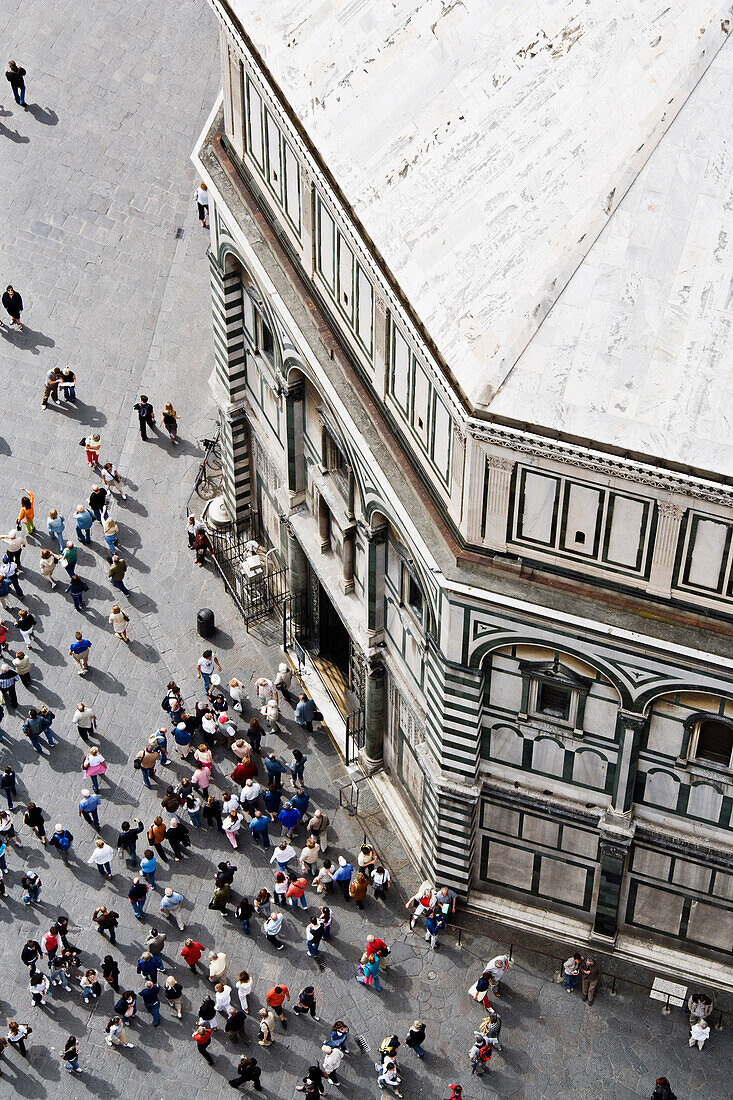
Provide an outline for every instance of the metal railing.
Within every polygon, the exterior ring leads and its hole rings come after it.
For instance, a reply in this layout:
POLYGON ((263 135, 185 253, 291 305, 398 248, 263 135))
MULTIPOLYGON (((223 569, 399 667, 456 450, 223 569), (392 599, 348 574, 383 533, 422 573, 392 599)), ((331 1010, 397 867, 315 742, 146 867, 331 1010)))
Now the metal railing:
POLYGON ((288 597, 287 568, 271 569, 266 568, 259 576, 248 578, 242 567, 246 559, 251 556, 245 544, 257 538, 258 514, 252 511, 246 521, 236 533, 230 530, 208 532, 214 562, 248 629, 251 624, 276 610, 288 597))

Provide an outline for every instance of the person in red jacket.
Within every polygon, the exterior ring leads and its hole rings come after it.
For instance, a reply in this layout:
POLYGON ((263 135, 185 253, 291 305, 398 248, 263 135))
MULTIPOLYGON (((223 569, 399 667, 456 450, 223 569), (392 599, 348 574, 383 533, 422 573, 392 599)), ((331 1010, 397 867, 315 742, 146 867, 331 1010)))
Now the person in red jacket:
POLYGON ((374 933, 368 933, 367 943, 365 951, 366 955, 370 953, 383 958, 389 954, 389 949, 385 942, 374 933))
POLYGON ((212 1066, 215 1062, 207 1049, 211 1042, 212 1029, 199 1025, 192 1035, 192 1037, 196 1044, 200 1055, 212 1066))
POLYGON ((279 1019, 285 1031, 288 1027, 284 1015, 283 1005, 286 1000, 290 1000, 290 994, 287 986, 283 985, 276 985, 267 992, 266 997, 266 1004, 279 1019))
POLYGON ((258 775, 258 766, 250 759, 239 763, 234 769, 230 777, 237 783, 241 785, 245 785, 247 778, 256 778, 258 775))
POLYGON ((193 973, 196 973, 196 966, 204 950, 204 946, 189 937, 185 942, 180 953, 193 973))

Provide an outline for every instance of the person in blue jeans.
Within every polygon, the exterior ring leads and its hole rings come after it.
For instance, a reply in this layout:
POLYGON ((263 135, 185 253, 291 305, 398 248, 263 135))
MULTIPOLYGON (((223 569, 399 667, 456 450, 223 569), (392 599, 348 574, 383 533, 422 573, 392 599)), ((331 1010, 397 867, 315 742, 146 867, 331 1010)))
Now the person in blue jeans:
POLYGON ((145 1007, 152 1017, 153 1023, 153 1028, 159 1026, 160 1016, 159 985, 149 979, 138 993, 145 1007))
POLYGON ((6 71, 6 78, 10 84, 12 89, 15 102, 25 108, 25 83, 24 78, 26 74, 26 70, 20 66, 12 59, 8 64, 6 71))
POLYGON ((242 930, 245 935, 250 935, 250 929, 249 924, 250 920, 254 914, 254 908, 248 898, 244 896, 235 911, 235 916, 240 922, 242 930))
POLYGON ((61 1057, 64 1062, 64 1068, 70 1072, 81 1073, 79 1062, 78 1043, 75 1036, 70 1035, 67 1040, 61 1057))
POLYGON ((32 902, 38 902, 42 885, 40 877, 32 871, 29 871, 22 876, 21 883, 25 891, 22 897, 23 902, 28 905, 32 902))
POLYGON ((136 919, 142 922, 145 902, 149 888, 147 884, 140 881, 139 877, 134 877, 128 893, 128 896, 136 919))
POLYGON ((81 791, 82 796, 78 804, 78 811, 80 816, 97 830, 100 828, 97 808, 101 803, 101 799, 97 794, 93 794, 90 790, 85 789, 81 791))
POLYGON ((423 1047, 426 1031, 424 1022, 419 1020, 415 1020, 408 1033, 406 1040, 406 1045, 412 1049, 421 1060, 425 1053, 423 1047))
POLYGON ((262 811, 256 809, 254 818, 250 822, 248 826, 250 832, 255 842, 262 843, 264 849, 269 849, 270 843, 268 829, 270 818, 263 816, 262 811))
POLYGON ((27 736, 37 753, 42 754, 42 747, 39 739, 42 732, 46 737, 50 746, 54 746, 55 742, 49 734, 49 728, 51 725, 51 721, 39 714, 35 708, 30 708, 26 719, 23 724, 22 729, 23 733, 27 736))
POLYGON ((70 577, 70 582, 66 587, 65 592, 70 595, 77 611, 83 611, 83 595, 88 587, 84 581, 75 573, 70 577))
POLYGON ((296 749, 293 752, 293 760, 289 767, 292 779, 293 785, 296 786, 304 787, 304 769, 307 758, 300 750, 296 749))
POLYGON ((564 986, 567 992, 571 992, 576 988, 580 972, 580 967, 583 961, 582 956, 578 953, 576 953, 566 960, 563 965, 564 981, 564 986))
POLYGON ((74 518, 76 525, 76 531, 79 541, 87 544, 91 542, 91 529, 95 521, 95 517, 91 510, 88 506, 80 505, 75 512, 74 518))
POLYGON ((149 740, 150 748, 159 750, 160 756, 160 762, 163 767, 170 763, 167 753, 167 727, 160 727, 150 736, 149 740))
POLYGON ((154 850, 150 849, 146 849, 140 862, 140 869, 147 882, 153 889, 157 889, 155 878, 157 867, 154 850))
POLYGON ((65 517, 59 515, 56 509, 52 509, 49 513, 47 524, 48 533, 51 538, 56 538, 59 546, 59 552, 63 553, 65 546, 64 532, 65 522, 65 517))

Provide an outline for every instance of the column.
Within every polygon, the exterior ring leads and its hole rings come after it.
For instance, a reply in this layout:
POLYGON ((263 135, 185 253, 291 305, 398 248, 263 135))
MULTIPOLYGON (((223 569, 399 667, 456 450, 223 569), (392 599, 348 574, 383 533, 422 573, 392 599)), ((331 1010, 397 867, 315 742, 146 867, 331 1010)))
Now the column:
POLYGON ((514 462, 504 457, 493 455, 488 457, 488 477, 484 541, 487 546, 496 551, 505 552, 507 547, 507 530, 511 480, 514 462))
POLYGON ((365 684, 365 734, 364 753, 368 767, 376 767, 381 764, 383 756, 385 675, 383 663, 379 655, 368 656, 365 684))
POLYGON ((318 521, 321 553, 327 552, 330 548, 330 514, 329 509, 324 499, 319 492, 318 497, 318 521))
POLYGON ((644 715, 619 710, 617 718, 617 728, 619 735, 619 744, 617 756, 612 803, 612 809, 615 814, 629 814, 633 805, 640 742, 646 719, 644 715))
POLYGON ((287 550, 288 584, 290 592, 296 596, 305 596, 308 589, 308 564, 306 556, 291 527, 290 523, 286 522, 287 550))
MULTIPOLYGON (((367 550, 367 575, 365 588, 366 594, 366 626, 371 635, 380 634, 384 628, 385 575, 386 567, 386 524, 374 530, 370 528, 366 530, 367 550)), ((377 639, 372 638, 373 643, 377 639)))
POLYGON ((666 598, 670 597, 673 573, 681 525, 685 512, 685 508, 670 501, 658 501, 657 506, 657 524, 649 582, 647 588, 648 594, 666 598))
POLYGON ((295 507, 301 503, 305 488, 305 470, 303 428, 303 408, 305 389, 303 379, 290 382, 284 387, 285 397, 286 438, 288 481, 287 485, 290 495, 290 508, 295 507))
POLYGON ((386 301, 377 286, 374 297, 374 382, 376 391, 384 401, 387 392, 389 371, 388 333, 388 314, 386 301))
POLYGON ((625 833, 615 829, 605 832, 603 822, 601 822, 599 885, 593 924, 592 938, 613 942, 616 937, 619 918, 619 910, 627 858, 633 836, 633 826, 625 833))
POLYGON ((246 357, 244 337, 241 273, 237 265, 223 271, 215 257, 210 254, 210 267, 214 337, 215 365, 213 380, 217 401, 221 406, 238 403, 244 398, 246 387, 246 357))
POLYGON ((354 592, 355 527, 344 531, 343 536, 342 567, 341 588, 345 595, 354 592))
POLYGON ((422 824, 423 835, 422 856, 423 872, 437 884, 446 885, 465 899, 470 891, 473 875, 480 790, 478 786, 449 783, 439 777, 425 775, 422 824))
POLYGON ((242 409, 233 411, 231 407, 222 411, 220 418, 221 430, 221 440, 223 494, 228 511, 238 532, 246 535, 250 534, 251 504, 250 445, 249 424, 242 409))
POLYGON ((465 470, 463 484, 463 507, 462 516, 463 534, 469 544, 482 545, 482 528, 484 493, 486 476, 486 453, 483 446, 475 437, 468 434, 465 445, 466 449, 465 470))
POLYGON ((301 224, 302 260, 304 268, 308 275, 312 277, 314 273, 315 253, 315 232, 314 223, 313 180, 307 168, 301 163, 300 168, 301 196, 301 224))
POLYGON ((452 423, 451 484, 451 490, 448 505, 449 513, 456 526, 460 526, 461 516, 461 504, 463 497, 462 487, 467 474, 466 451, 466 436, 463 426, 454 419, 452 423))
POLYGON ((242 63, 236 50, 230 45, 229 52, 229 72, 224 74, 224 90, 225 98, 231 96, 231 128, 227 130, 234 149, 241 160, 244 155, 244 115, 242 69, 242 63))

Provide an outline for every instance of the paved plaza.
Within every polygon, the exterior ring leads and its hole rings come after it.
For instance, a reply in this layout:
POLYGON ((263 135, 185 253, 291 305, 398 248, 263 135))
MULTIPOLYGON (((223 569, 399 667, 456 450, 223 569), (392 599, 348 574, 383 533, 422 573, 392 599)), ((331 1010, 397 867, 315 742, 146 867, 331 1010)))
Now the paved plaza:
MULTIPOLYGON (((466 1054, 482 1013, 465 994, 487 960, 510 945, 497 927, 445 937, 436 953, 407 925, 404 902, 418 882, 401 845, 367 795, 359 818, 338 807, 338 788, 351 778, 324 733, 304 737, 286 705, 281 735, 265 742, 277 752, 303 748, 311 797, 332 817, 330 856, 353 856, 367 829, 396 878, 387 905, 369 899, 364 913, 334 898, 334 936, 322 949, 322 969, 305 953, 305 914, 287 911, 282 954, 269 949, 258 925, 250 938, 208 906, 216 862, 228 856, 236 860, 235 898, 272 883, 266 856, 245 837, 234 857, 224 836, 192 828, 194 851, 185 861, 160 868, 159 881, 184 893, 186 934, 227 953, 230 981, 245 967, 256 979, 250 1006, 256 1015, 270 986, 283 981, 294 995, 308 982, 316 985, 322 1023, 295 1017, 270 1049, 233 1047, 218 1034, 212 1043, 213 1069, 198 1057, 191 1038, 198 1006, 209 984, 179 964, 180 934, 166 923, 169 947, 164 957, 185 986, 182 1023, 163 1005, 161 1027, 153 1031, 142 1007, 133 1029, 134 1051, 108 1049, 103 1027, 113 1011, 110 991, 87 1009, 77 991, 54 993, 45 1011, 31 1006, 20 950, 26 938, 40 939, 58 912, 68 914, 86 965, 97 965, 109 949, 92 928, 91 911, 102 902, 121 914, 117 949, 122 988, 141 989, 135 967, 145 932, 158 921, 158 894, 149 897, 144 926, 137 925, 128 902, 129 874, 118 859, 109 885, 86 863, 95 834, 77 815, 83 752, 69 720, 78 700, 93 708, 109 770, 102 782, 101 834, 113 847, 122 818, 138 815, 147 826, 158 811, 162 787, 147 792, 131 759, 164 717, 159 704, 167 680, 176 679, 188 700, 203 696, 194 676, 202 644, 195 631, 196 608, 212 607, 219 625, 215 645, 226 679, 236 675, 253 694, 257 677, 274 674, 279 659, 277 623, 264 622, 248 635, 213 571, 196 569, 185 540, 185 510, 201 453, 195 440, 211 430, 214 412, 206 384, 213 362, 206 250, 209 238, 197 222, 189 154, 218 93, 219 55, 214 19, 204 0, 144 2, 1 0, 4 51, 27 69, 27 111, 16 105, 4 80, 0 111, 0 180, 3 196, 0 279, 22 293, 24 332, 0 332, 3 402, 0 411, 0 531, 11 530, 24 487, 35 492, 38 536, 23 554, 25 604, 39 620, 30 693, 19 686, 20 713, 39 700, 54 709, 60 745, 38 757, 21 733, 19 714, 5 714, 0 761, 17 769, 19 800, 13 816, 24 846, 8 853, 7 895, 0 903, 3 979, 0 996, 1 1015, 33 1025, 28 1063, 11 1050, 1 1063, 0 1096, 140 1099, 230 1093, 226 1083, 243 1049, 258 1056, 266 1096, 288 1097, 320 1052, 331 1022, 341 1016, 364 1041, 341 1066, 345 1096, 378 1095, 373 1062, 381 1038, 422 1018, 427 1025, 426 1058, 400 1050, 404 1097, 441 1100, 453 1080, 463 1082, 466 1097, 625 1099, 650 1096, 655 1076, 667 1074, 680 1100, 730 1096, 728 1031, 715 1029, 704 1052, 688 1049, 686 1019, 626 984, 613 996, 607 983, 591 1009, 554 981, 558 957, 571 951, 519 941, 501 1003, 503 1049, 484 1078, 471 1077, 466 1054), (48 510, 57 507, 73 535, 71 516, 94 484, 78 441, 92 429, 101 433, 103 459, 118 462, 127 482, 128 502, 113 502, 131 595, 120 602, 131 618, 131 647, 116 640, 107 621, 114 593, 106 578, 106 549, 96 526, 91 545, 80 550, 79 571, 90 586, 83 619, 59 586, 52 592, 37 568, 48 510), (180 414, 181 445, 140 439, 132 406, 142 390, 159 410, 170 400, 180 414), (22 804, 30 799, 44 807, 48 835, 59 820, 74 833, 77 858, 68 869, 22 825, 22 804), (377 931, 392 947, 380 995, 354 981, 367 931, 377 931), (40 408, 46 371, 68 363, 77 374, 78 404, 40 408), (77 628, 93 642, 89 676, 78 679, 67 650, 77 628), (19 878, 28 867, 43 877, 41 905, 23 906, 19 878), (80 1039, 82 1075, 66 1074, 59 1053, 70 1032, 80 1039)), ((215 759, 214 786, 220 789, 233 765, 222 751, 215 759)), ((191 770, 175 757, 161 777, 181 777, 191 770)), ((10 626, 10 646, 21 648, 18 630, 10 626)))

